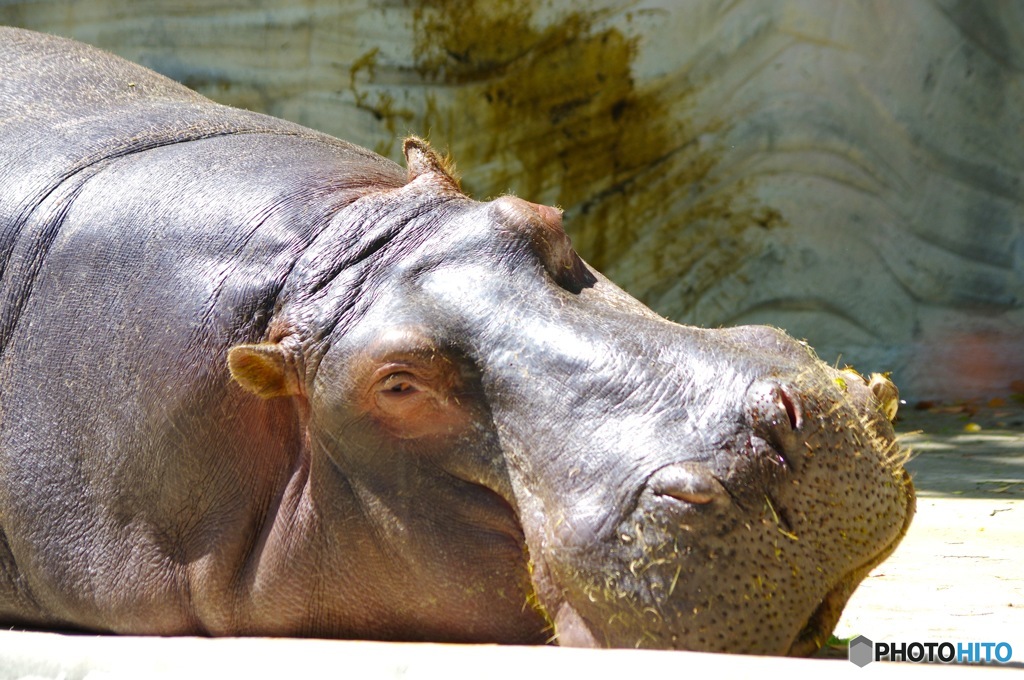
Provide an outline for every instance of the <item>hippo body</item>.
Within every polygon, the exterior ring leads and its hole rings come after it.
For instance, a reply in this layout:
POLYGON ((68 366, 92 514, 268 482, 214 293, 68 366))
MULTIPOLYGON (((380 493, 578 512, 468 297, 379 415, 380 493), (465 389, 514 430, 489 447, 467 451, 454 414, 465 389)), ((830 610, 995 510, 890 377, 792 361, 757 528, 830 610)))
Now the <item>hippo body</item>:
POLYGON ((465 197, 439 156, 417 139, 406 141, 406 169, 355 146, 281 120, 221 106, 137 65, 75 42, 15 29, 0 29, 0 624, 143 634, 275 635, 680 648, 780 654, 807 654, 823 642, 860 579, 895 547, 911 521, 914 497, 888 422, 896 399, 892 383, 827 368, 806 346, 769 327, 700 330, 664 321, 586 265, 573 251, 556 210, 507 196, 483 204, 465 197))

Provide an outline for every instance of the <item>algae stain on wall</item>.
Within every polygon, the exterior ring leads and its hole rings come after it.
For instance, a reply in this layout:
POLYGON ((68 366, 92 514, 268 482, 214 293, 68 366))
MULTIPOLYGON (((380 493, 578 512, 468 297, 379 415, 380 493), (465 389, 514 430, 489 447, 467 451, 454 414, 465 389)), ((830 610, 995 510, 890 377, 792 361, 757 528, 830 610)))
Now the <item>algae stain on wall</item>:
POLYGON ((784 225, 781 215, 757 204, 743 182, 718 183, 715 173, 721 154, 718 134, 726 125, 712 118, 693 120, 690 114, 698 90, 683 72, 637 82, 632 65, 642 45, 642 32, 627 34, 633 11, 577 9, 551 18, 538 0, 512 4, 453 0, 413 2, 414 69, 431 92, 421 120, 412 122, 439 147, 447 147, 467 173, 463 185, 479 199, 509 192, 534 200, 557 204, 566 210, 566 225, 581 255, 649 303, 683 275, 695 280, 680 290, 694 298, 666 304, 658 311, 681 318, 703 292, 760 243, 743 233, 784 225))
POLYGON ((492 182, 514 184, 520 190, 539 194, 557 185, 559 201, 572 205, 612 184, 614 177, 651 163, 665 145, 664 119, 656 100, 640 101, 629 70, 636 45, 616 28, 596 29, 597 16, 577 11, 539 28, 530 23, 537 3, 526 2, 501 9, 490 3, 450 2, 451 11, 438 10, 438 2, 416 12, 417 66, 425 80, 460 85, 455 107, 483 120, 491 133, 472 146, 480 160, 508 169, 496 173, 492 182), (511 172, 520 165, 526 172, 511 172))

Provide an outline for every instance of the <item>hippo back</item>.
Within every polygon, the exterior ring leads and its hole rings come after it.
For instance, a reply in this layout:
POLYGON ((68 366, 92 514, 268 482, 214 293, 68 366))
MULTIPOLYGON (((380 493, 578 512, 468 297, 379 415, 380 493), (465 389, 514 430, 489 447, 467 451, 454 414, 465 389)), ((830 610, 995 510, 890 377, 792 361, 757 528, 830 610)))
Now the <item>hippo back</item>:
MULTIPOLYGON (((382 158, 362 148, 315 131, 268 116, 219 105, 181 85, 150 70, 76 41, 0 26, 0 119, 5 133, 0 138, 0 151, 7 162, 0 170, 4 182, 22 175, 17 170, 32 170, 31 180, 39 184, 38 194, 96 162, 165 145, 225 135, 262 133, 309 138, 331 147, 353 165, 382 166, 382 158), (43 150, 44 157, 28 157, 43 150)), ((388 172, 398 169, 389 164, 388 172)))
MULTIPOLYGON (((260 114, 221 106, 154 72, 81 43, 13 28, 0 27, 0 174, 0 353, 4 352, 33 282, 71 206, 88 180, 125 158, 195 142, 247 135, 254 142, 234 141, 241 148, 259 149, 244 170, 259 194, 263 184, 266 203, 280 202, 282 188, 273 187, 286 163, 296 188, 325 183, 333 197, 324 213, 331 213, 369 190, 403 185, 406 174, 398 166, 362 148, 303 127, 260 114), (267 150, 276 148, 280 155, 266 159, 267 150)), ((236 221, 234 234, 221 223, 218 232, 230 240, 214 247, 237 250, 239 238, 250 238, 251 223, 236 221)), ((315 236, 315 225, 306 224, 305 234, 277 245, 294 255, 315 236)), ((183 194, 182 202, 191 205, 194 219, 202 220, 204 211, 218 202, 183 194)), ((211 145, 211 152, 190 149, 180 154, 192 164, 199 157, 218 158, 211 145)), ((136 226, 140 238, 149 238, 155 225, 139 219, 136 226)), ((222 199, 235 202, 239 197, 225 181, 222 199)), ((264 242, 258 250, 269 263, 275 256, 264 242)))

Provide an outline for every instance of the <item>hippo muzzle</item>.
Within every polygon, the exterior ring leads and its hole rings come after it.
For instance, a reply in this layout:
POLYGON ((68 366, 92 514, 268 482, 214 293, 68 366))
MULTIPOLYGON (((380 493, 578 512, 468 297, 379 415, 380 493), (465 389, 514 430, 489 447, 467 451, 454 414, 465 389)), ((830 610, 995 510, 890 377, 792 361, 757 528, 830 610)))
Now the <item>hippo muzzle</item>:
MULTIPOLYGON (((836 371, 819 362, 807 347, 768 327, 717 331, 670 332, 679 353, 675 363, 655 368, 647 379, 659 391, 636 401, 647 404, 639 414, 622 408, 614 416, 594 422, 588 448, 571 456, 572 466, 558 474, 549 469, 541 474, 552 481, 549 499, 526 493, 524 525, 540 601, 550 614, 558 643, 575 646, 646 647, 807 656, 825 643, 855 586, 899 543, 914 513, 914 495, 888 417, 895 414, 896 388, 880 375, 868 382, 852 371, 836 371), (607 493, 608 478, 618 478, 617 494, 607 493)), ((585 404, 575 403, 578 420, 587 422, 585 404)), ((533 476, 519 488, 545 488, 533 476)), ((643 331, 655 345, 657 332, 643 331)))

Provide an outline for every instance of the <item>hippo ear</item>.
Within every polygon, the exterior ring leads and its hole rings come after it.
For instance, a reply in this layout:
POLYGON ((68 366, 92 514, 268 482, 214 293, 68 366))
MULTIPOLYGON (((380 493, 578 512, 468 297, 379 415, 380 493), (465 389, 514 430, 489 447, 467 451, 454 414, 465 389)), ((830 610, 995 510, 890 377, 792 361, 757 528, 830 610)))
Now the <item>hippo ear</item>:
POLYGON ((403 148, 408 170, 408 181, 412 181, 421 175, 432 174, 441 181, 457 191, 461 191, 458 178, 450 161, 438 155, 425 140, 415 137, 409 137, 404 140, 403 148))
POLYGON ((242 344, 231 348, 228 354, 228 365, 233 379, 244 389, 263 398, 297 395, 301 392, 301 384, 292 352, 280 343, 261 343, 259 344, 242 344))

